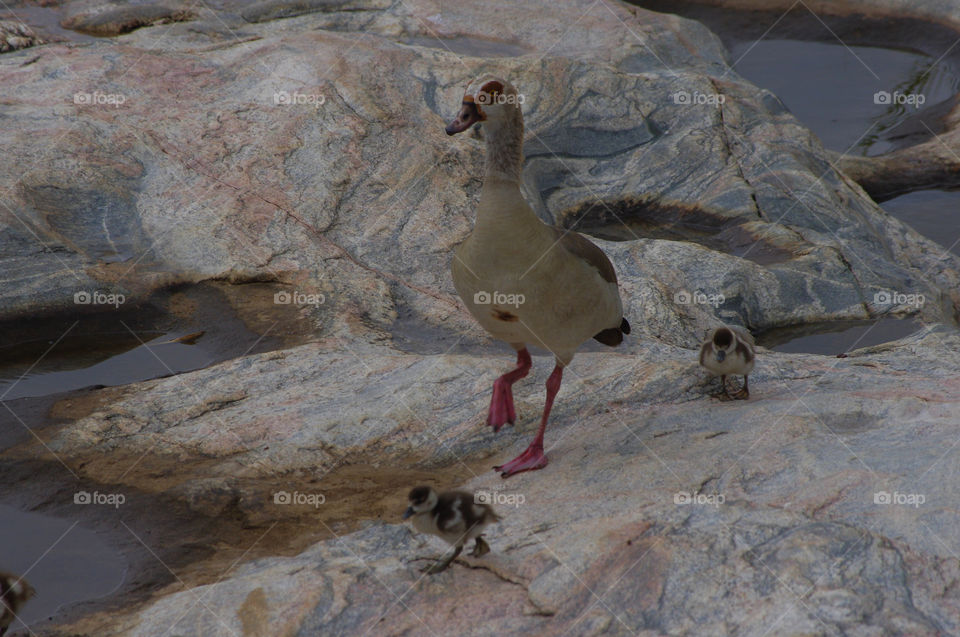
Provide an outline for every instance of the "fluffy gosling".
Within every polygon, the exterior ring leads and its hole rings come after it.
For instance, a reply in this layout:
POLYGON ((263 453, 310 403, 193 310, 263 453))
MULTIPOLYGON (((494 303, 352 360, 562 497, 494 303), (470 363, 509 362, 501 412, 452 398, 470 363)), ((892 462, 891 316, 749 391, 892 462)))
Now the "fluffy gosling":
POLYGON ((409 505, 403 515, 403 519, 413 518, 412 523, 418 531, 438 536, 456 548, 451 555, 435 564, 421 569, 424 573, 433 574, 442 572, 459 556, 465 543, 472 539, 476 541, 471 555, 478 557, 488 553, 490 548, 481 536, 484 528, 500 519, 489 505, 474 502, 473 494, 462 491, 450 491, 438 494, 434 489, 428 486, 420 486, 411 490, 408 497, 409 505))
POLYGON ((713 330, 709 337, 702 345, 700 355, 700 364, 713 373, 721 376, 722 392, 713 395, 723 401, 749 398, 748 375, 753 370, 755 361, 755 343, 751 334, 742 328, 722 326, 713 330), (727 375, 744 375, 743 388, 732 395, 728 393, 725 379, 727 375))

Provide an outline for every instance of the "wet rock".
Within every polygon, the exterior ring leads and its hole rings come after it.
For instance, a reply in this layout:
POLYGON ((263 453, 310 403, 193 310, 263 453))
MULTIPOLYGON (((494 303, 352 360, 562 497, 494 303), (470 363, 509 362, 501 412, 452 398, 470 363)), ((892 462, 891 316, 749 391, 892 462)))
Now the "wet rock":
POLYGON ((900 195, 921 190, 934 189, 952 190, 960 187, 960 161, 954 155, 953 149, 960 146, 960 131, 952 130, 939 135, 935 140, 888 153, 878 157, 859 157, 849 156, 837 157, 838 164, 847 175, 861 185, 869 195, 878 202, 886 201, 900 195))
POLYGON ((349 11, 381 9, 386 8, 387 4, 364 1, 350 0, 262 0, 246 6, 241 12, 241 16, 247 21, 252 23, 263 22, 276 19, 293 17, 316 12, 349 11))
MULTIPOLYGON (((413 0, 393 4, 257 3, 233 16, 206 11, 197 22, 139 28, 108 43, 49 46, 0 58, 0 82, 9 89, 0 118, 4 275, 0 281, 0 319, 68 314, 78 289, 117 288, 135 304, 159 290, 204 281, 282 283, 313 326, 317 343, 237 358, 203 370, 137 384, 88 401, 82 417, 4 452, 18 461, 54 454, 86 480, 168 497, 201 517, 234 519, 276 541, 276 555, 229 570, 199 563, 194 572, 216 573, 187 591, 172 587, 137 605, 66 628, 82 634, 156 634, 176 625, 183 634, 249 633, 448 632, 493 625, 495 632, 693 633, 762 631, 931 633, 960 627, 955 588, 957 525, 948 469, 960 399, 960 340, 949 326, 935 326, 903 341, 839 359, 760 352, 748 402, 720 405, 707 398, 713 382, 697 366, 695 345, 719 320, 762 330, 810 322, 916 315, 933 324, 950 322, 960 303, 960 261, 884 213, 771 94, 731 75, 718 38, 694 22, 614 4, 571 2, 559 8, 508 2, 447 4, 413 0), (492 380, 510 366, 509 348, 492 344, 458 303, 448 273, 451 249, 470 231, 482 170, 482 130, 450 140, 442 131, 468 80, 482 72, 502 73, 523 91, 528 128, 525 193, 541 218, 598 235, 617 269, 635 336, 615 352, 590 344, 571 364, 548 433, 550 466, 504 483, 486 468, 526 446, 541 408, 549 358, 537 355, 535 372, 516 389, 518 425, 495 434, 482 425, 492 380), (526 498, 490 536, 494 554, 423 581, 408 559, 443 548, 416 540, 392 518, 409 487, 456 465, 477 473, 466 488, 510 489, 526 498), (273 520, 308 520, 342 536, 290 554, 290 538, 269 536, 273 520), (331 477, 364 463, 403 476, 390 480, 351 475, 353 492, 331 477), (295 509, 275 500, 277 492, 322 493, 329 504, 295 509), (924 294, 923 306, 877 306, 878 291, 924 294), (924 508, 874 502, 880 493, 924 494, 924 508), (362 489, 377 492, 377 509, 350 505, 362 489)), ((77 4, 75 17, 115 30, 130 20, 77 4)))
MULTIPOLYGON (((686 0, 682 3, 684 14, 699 18, 710 16, 734 25, 739 37, 749 41, 769 36, 765 31, 772 24, 780 25, 776 37, 924 51, 936 64, 957 65, 957 57, 949 55, 960 28, 960 10, 950 2, 904 2, 896 0, 831 0, 817 3, 816 9, 801 6, 787 0, 686 0)), ((857 183, 878 203, 907 193, 928 189, 954 189, 960 186, 960 163, 954 150, 960 145, 960 115, 955 97, 935 105, 928 105, 922 114, 904 121, 897 129, 896 137, 888 140, 897 149, 877 156, 863 156, 829 151, 830 161, 857 183)), ((662 11, 678 10, 677 3, 658 0, 637 0, 636 4, 662 11)))
MULTIPOLYGON (((643 24, 658 24, 642 46, 620 22, 637 18, 587 12, 586 22, 611 33, 603 46, 578 29, 559 42, 523 25, 500 37, 504 47, 556 48, 534 68, 523 58, 481 59, 447 51, 445 41, 487 54, 497 43, 480 26, 489 14, 467 8, 427 22, 417 5, 366 6, 366 11, 323 12, 244 26, 235 38, 187 24, 163 26, 170 47, 145 51, 156 36, 143 28, 120 38, 137 64, 113 72, 114 47, 60 48, 25 68, 9 67, 3 81, 64 97, 57 108, 24 97, 7 112, 24 125, 4 128, 5 146, 14 149, 4 179, 16 189, 9 206, 14 229, 78 260, 72 280, 86 276, 138 299, 160 287, 212 278, 283 281, 326 296, 326 333, 389 332, 401 314, 451 336, 465 331, 475 341, 484 337, 458 306, 446 270, 450 250, 467 233, 482 164, 481 139, 447 139, 441 127, 466 78, 491 69, 509 75, 524 92, 528 130, 525 184, 531 203, 544 219, 613 239, 655 238, 690 241, 758 263, 835 279, 830 304, 858 317, 878 313, 865 305, 880 288, 922 293, 930 299, 960 287, 953 259, 936 260, 922 239, 884 214, 850 182, 832 170, 818 144, 770 94, 723 75, 724 54, 714 36, 694 23, 659 14, 644 14, 643 24), (40 170, 27 151, 36 136, 57 140, 49 153, 59 159, 40 170), (676 52, 678 33, 696 44, 699 58, 676 52), (407 70, 378 77, 355 71, 372 65, 407 70), (55 73, 65 55, 77 61, 70 76, 55 73), (333 31, 333 27, 376 34, 360 41, 333 31), (683 95, 723 98, 723 103, 683 103, 683 95), (397 44, 435 36, 445 37, 440 46, 397 44), (822 255, 839 270, 819 273, 822 255), (24 180, 15 166, 34 166, 24 180), (78 183, 65 184, 63 175, 79 174, 78 183), (58 218, 51 210, 75 210, 58 218), (284 69, 265 77, 264 68, 284 69), (342 58, 345 46, 357 57, 342 58), (597 54, 609 62, 597 68, 597 54)), ((4 312, 9 319, 43 306, 50 312, 71 305, 70 289, 23 294, 33 283, 11 279, 4 312)), ((34 264, 41 272, 62 272, 64 259, 50 256, 34 264)), ((764 329, 784 323, 764 318, 767 309, 751 313, 750 327, 764 329)), ((831 320, 831 314, 798 309, 792 321, 831 320)), ((920 310, 929 320, 945 320, 942 306, 931 303, 920 310)), ((652 326, 651 333, 670 334, 670 325, 652 326)), ((797 308, 813 307, 805 298, 796 298, 797 308)))
POLYGON ((187 20, 194 14, 187 9, 159 4, 132 4, 116 2, 103 3, 102 0, 94 0, 90 2, 70 2, 68 13, 61 22, 61 27, 96 36, 115 36, 154 24, 187 20))
MULTIPOLYGON (((366 529, 317 544, 293 557, 263 558, 239 567, 215 583, 172 593, 127 616, 137 636, 176 623, 181 634, 208 634, 216 622, 233 628, 269 625, 295 633, 404 632, 452 630, 472 634, 470 627, 483 618, 507 633, 520 627, 538 632, 604 630, 612 634, 709 633, 714 627, 761 632, 774 625, 815 634, 874 633, 944 634, 960 630, 960 599, 950 585, 960 568, 951 548, 959 541, 954 489, 943 477, 958 430, 955 414, 960 405, 960 335, 938 327, 896 343, 854 352, 846 359, 760 352, 749 401, 721 405, 708 397, 711 382, 696 364, 696 351, 645 342, 635 355, 581 353, 570 367, 547 437, 550 466, 506 481, 482 468, 464 487, 523 497, 496 506, 504 521, 486 532, 493 551, 481 559, 462 558, 444 575, 422 578, 417 568, 446 549, 441 542, 414 536, 399 521, 409 483, 386 484, 386 509, 366 529)), ((149 470, 128 472, 120 482, 179 481, 168 493, 191 494, 198 509, 213 513, 213 503, 233 501, 269 534, 270 508, 285 509, 253 487, 278 475, 302 493, 323 493, 326 499, 312 514, 318 527, 332 519, 326 508, 348 496, 327 477, 331 458, 343 464, 417 457, 424 467, 494 452, 489 464, 523 449, 538 413, 548 360, 536 356, 534 378, 517 385, 518 426, 493 435, 482 423, 489 384, 507 357, 406 356, 365 350, 351 369, 343 355, 302 346, 281 357, 266 354, 151 383, 81 421, 50 443, 57 455, 99 480, 112 458, 126 470, 131 455, 150 453, 149 470), (224 386, 245 382, 240 400, 223 399, 224 386), (189 474, 204 459, 204 476, 222 475, 219 485, 189 474), (189 388, 196 392, 194 410, 179 408, 189 388), (291 406, 298 385, 314 388, 291 406)))
POLYGON ((44 43, 42 39, 36 35, 30 27, 22 23, 8 20, 0 20, 0 53, 18 50, 44 43))

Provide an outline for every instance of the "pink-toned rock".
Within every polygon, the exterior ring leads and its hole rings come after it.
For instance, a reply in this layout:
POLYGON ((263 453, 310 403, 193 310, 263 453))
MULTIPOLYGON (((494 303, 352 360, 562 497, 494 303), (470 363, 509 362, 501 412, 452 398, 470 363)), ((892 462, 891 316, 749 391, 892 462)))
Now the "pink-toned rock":
POLYGON ((724 320, 760 330, 819 321, 919 314, 932 323, 950 321, 960 300, 960 262, 882 212, 849 177, 827 168, 828 153, 771 95, 727 74, 720 42, 699 24, 610 2, 442 4, 411 0, 398 4, 268 3, 243 18, 205 10, 192 21, 147 27, 96 45, 56 44, 0 57, 4 109, 0 245, 5 259, 0 319, 72 314, 77 289, 114 288, 141 302, 158 289, 210 280, 283 282, 292 293, 326 299, 303 310, 314 321, 316 342, 96 395, 88 413, 3 453, 5 460, 59 459, 82 479, 170 500, 204 519, 236 519, 277 551, 185 589, 180 581, 126 606, 61 627, 64 634, 535 634, 885 633, 934 634, 960 631, 955 578, 957 531, 950 454, 958 435, 960 337, 937 324, 903 341, 840 359, 760 352, 749 401, 718 405, 693 350, 704 330, 724 320), (617 352, 585 348, 569 368, 547 437, 549 466, 506 482, 481 466, 517 454, 540 409, 549 359, 537 355, 532 376, 514 389, 520 421, 496 435, 482 425, 492 380, 510 365, 506 347, 492 346, 455 298, 447 269, 451 250, 470 229, 482 168, 482 131, 452 141, 442 130, 467 81, 484 70, 505 74, 524 92, 528 138, 524 188, 538 214, 561 225, 595 232, 616 265, 635 337, 617 352), (445 547, 414 537, 399 521, 409 474, 440 475, 454 465, 477 473, 465 487, 524 496, 516 507, 497 503, 505 521, 490 531, 491 555, 459 562, 443 575, 421 579, 414 557, 437 554, 445 547), (360 486, 397 502, 396 514, 349 508, 356 492, 332 482, 336 471, 365 464, 403 477, 360 486), (274 521, 308 518, 336 537, 290 555, 291 538, 270 536, 274 521), (888 289, 925 294, 923 308, 877 308, 869 299, 888 289), (314 510, 289 508, 275 498, 278 489, 326 496, 314 510), (333 507, 351 510, 353 527, 327 523, 333 507), (725 97, 708 106, 686 103, 683 93, 725 97), (681 300, 696 291, 724 298, 714 305, 681 300), (923 495, 921 507, 900 497, 923 495))

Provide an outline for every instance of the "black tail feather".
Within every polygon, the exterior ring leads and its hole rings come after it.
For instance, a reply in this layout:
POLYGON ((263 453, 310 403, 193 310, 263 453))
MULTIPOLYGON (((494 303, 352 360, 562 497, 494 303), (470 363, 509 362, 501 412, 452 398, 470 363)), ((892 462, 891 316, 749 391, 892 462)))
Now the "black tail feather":
POLYGON ((611 347, 619 345, 623 339, 623 334, 630 334, 630 325, 624 317, 619 327, 605 329, 596 334, 593 338, 602 343, 611 347))

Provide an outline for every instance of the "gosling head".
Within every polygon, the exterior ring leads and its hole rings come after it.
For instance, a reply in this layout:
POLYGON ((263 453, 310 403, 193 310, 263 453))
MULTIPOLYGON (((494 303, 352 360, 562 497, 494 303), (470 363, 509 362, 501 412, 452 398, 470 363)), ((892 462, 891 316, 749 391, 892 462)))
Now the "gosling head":
POLYGON ((470 83, 465 92, 460 109, 456 117, 445 129, 449 136, 465 131, 478 122, 486 121, 492 126, 498 127, 505 122, 522 118, 520 105, 523 104, 524 98, 512 84, 498 77, 487 74, 470 83))
POLYGON ((408 496, 409 505, 403 515, 403 519, 407 519, 411 516, 431 511, 437 506, 438 497, 434 489, 428 486, 419 486, 411 490, 408 496))
POLYGON ((714 353, 717 362, 721 363, 725 360, 726 356, 734 351, 736 346, 735 338, 733 333, 729 328, 721 327, 714 331, 712 342, 714 353))

